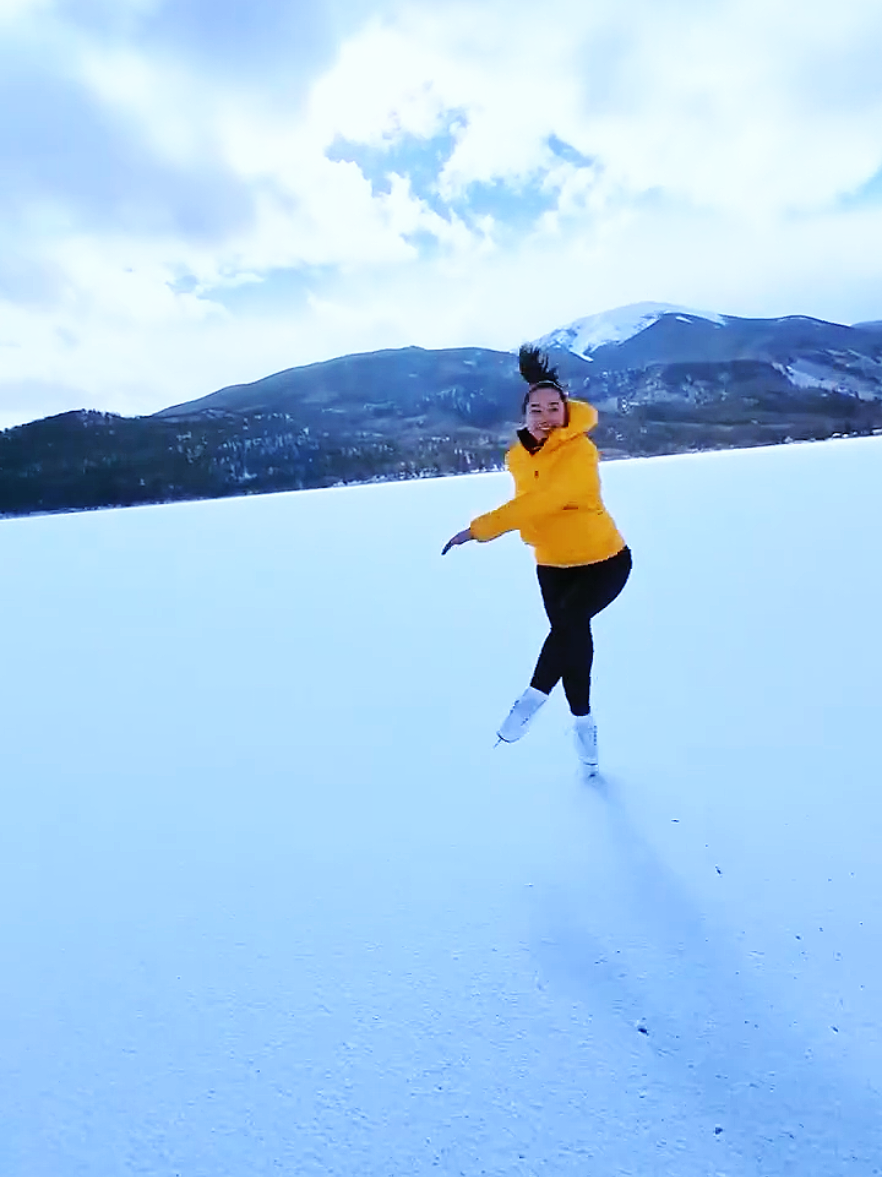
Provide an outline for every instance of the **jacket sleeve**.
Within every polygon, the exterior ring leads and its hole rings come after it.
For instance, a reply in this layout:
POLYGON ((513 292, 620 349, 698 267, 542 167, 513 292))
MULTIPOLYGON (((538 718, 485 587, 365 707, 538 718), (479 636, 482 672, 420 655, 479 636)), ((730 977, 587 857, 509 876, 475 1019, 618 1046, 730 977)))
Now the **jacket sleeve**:
POLYGON ((522 529, 542 517, 568 508, 593 507, 599 503, 599 480, 595 460, 588 446, 573 444, 568 446, 555 465, 547 487, 517 495, 499 508, 477 517, 470 525, 473 536, 481 542, 492 540, 509 531, 522 529))

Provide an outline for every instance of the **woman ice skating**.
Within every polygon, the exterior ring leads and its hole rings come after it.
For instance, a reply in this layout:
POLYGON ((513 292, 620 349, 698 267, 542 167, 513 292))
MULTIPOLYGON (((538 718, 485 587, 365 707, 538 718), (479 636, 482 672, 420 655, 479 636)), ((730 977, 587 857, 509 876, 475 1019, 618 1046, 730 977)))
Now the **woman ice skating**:
POLYGON ((467 529, 452 537, 441 552, 474 539, 484 543, 514 529, 535 549, 539 584, 550 627, 528 689, 518 698, 497 733, 501 741, 513 742, 522 737, 560 679, 575 722, 576 747, 580 760, 590 774, 597 771, 597 732, 590 706, 590 679, 593 656, 591 620, 620 594, 632 569, 631 553, 601 501, 598 451, 586 434, 597 424, 597 411, 587 402, 569 399, 547 357, 534 347, 524 346, 519 351, 519 371, 529 386, 523 402, 524 425, 506 456, 506 465, 515 480, 515 497, 497 509, 475 518, 467 529))

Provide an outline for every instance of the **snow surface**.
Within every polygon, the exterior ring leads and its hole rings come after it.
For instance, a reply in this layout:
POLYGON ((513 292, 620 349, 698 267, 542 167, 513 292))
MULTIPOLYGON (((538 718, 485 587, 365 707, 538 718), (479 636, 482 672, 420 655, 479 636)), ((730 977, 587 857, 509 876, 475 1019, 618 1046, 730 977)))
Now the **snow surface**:
POLYGON ((5 626, 2 681, 4 821, 0 835, 0 1173, 7 1177, 493 1174, 589 1177, 854 1177, 882 1173, 882 797, 879 780, 882 441, 874 439, 606 464, 605 496, 634 551, 635 572, 623 596, 598 620, 595 700, 605 781, 593 787, 578 781, 563 702, 556 695, 520 744, 493 748, 493 729, 526 681, 545 628, 529 552, 513 537, 438 555, 444 539, 508 493, 507 476, 495 475, 10 521, 0 524, 5 626))
POLYGON ((652 302, 640 302, 579 319, 540 338, 536 343, 540 348, 562 347, 583 358, 590 358, 590 353, 603 345, 622 343, 638 334, 667 314, 673 314, 686 323, 697 317, 723 326, 726 320, 718 314, 696 310, 672 304, 652 302))

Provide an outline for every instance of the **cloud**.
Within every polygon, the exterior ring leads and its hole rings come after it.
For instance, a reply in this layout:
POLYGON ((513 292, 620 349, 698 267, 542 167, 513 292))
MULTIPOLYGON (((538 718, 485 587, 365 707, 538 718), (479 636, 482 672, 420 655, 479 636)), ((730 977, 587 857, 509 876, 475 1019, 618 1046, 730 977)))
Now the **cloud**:
POLYGON ((797 20, 790 5, 744 0, 723 6, 653 0, 622 5, 575 6, 550 0, 538 18, 534 5, 510 4, 501 23, 492 7, 417 9, 396 25, 377 26, 349 46, 322 83, 326 105, 348 126, 347 138, 372 143, 380 133, 432 134, 454 110, 465 122, 440 180, 450 194, 472 183, 521 178, 536 169, 551 137, 601 165, 610 190, 622 198, 660 189, 696 205, 762 216, 824 205, 874 173, 881 162, 882 77, 871 61, 882 45, 882 11, 873 3, 802 6, 797 20), (358 109, 345 112, 346 78, 358 82, 358 109))
POLYGON ((57 0, 56 11, 63 22, 108 47, 136 49, 155 59, 172 63, 204 78, 237 88, 243 85, 266 86, 271 80, 276 98, 285 106, 302 99, 312 81, 331 65, 341 42, 355 31, 368 16, 382 11, 382 5, 368 0, 261 0, 257 5, 251 0, 57 0))
POLYGON ((0 24, 13 24, 18 20, 27 15, 32 15, 51 6, 52 0, 0 0, 0 24))
POLYGON ((863 183, 852 193, 847 193, 842 202, 845 208, 864 205, 875 206, 882 206, 882 168, 863 183))
POLYGON ((66 286, 65 275, 59 266, 50 260, 38 257, 34 252, 17 252, 10 249, 0 254, 0 299, 22 307, 33 306, 41 307, 57 304, 63 296, 66 286))
POLYGON ((39 417, 50 416, 77 408, 96 408, 94 393, 90 390, 51 381, 36 379, 0 380, 0 429, 11 427, 39 417), (32 407, 36 404, 40 406, 39 413, 35 414, 32 407))
POLYGON ((32 397, 33 416, 53 401, 47 389, 88 389, 94 406, 142 412, 279 368, 354 350, 403 344, 512 346, 580 314, 650 298, 747 314, 812 313, 844 319, 880 317, 871 243, 882 238, 882 76, 882 12, 875 0, 806 1, 796 12, 786 0, 632 0, 626 7, 609 0, 504 1, 270 0, 260 5, 217 0, 0 0, 0 216, 0 358, 5 379, 32 397))
POLYGON ((399 130, 378 141, 374 139, 361 142, 337 135, 324 154, 332 161, 354 163, 369 181, 374 195, 392 192, 392 175, 407 177, 413 192, 421 199, 433 201, 438 197, 438 177, 455 150, 458 136, 464 130, 466 123, 462 112, 448 111, 440 128, 426 136, 399 130))
POLYGON ((0 49, 0 169, 5 179, 0 191, 0 214, 8 229, 14 226, 40 234, 49 230, 124 232, 140 235, 163 233, 203 239, 217 238, 243 225, 253 213, 253 196, 247 185, 237 178, 207 141, 195 147, 187 161, 165 155, 144 126, 129 110, 105 101, 84 79, 76 61, 66 61, 60 47, 10 43, 0 49))
POLYGON ((802 5, 796 20, 792 6, 745 1, 725 6, 696 6, 686 20, 666 21, 665 5, 645 10, 607 83, 607 98, 593 118, 590 85, 585 88, 585 127, 590 152, 602 158, 610 174, 629 191, 661 189, 695 205, 735 212, 745 216, 773 216, 823 207, 874 171, 879 164, 882 82, 877 71, 863 70, 859 86, 847 76, 866 52, 856 47, 860 41, 882 45, 882 21, 875 5, 847 3, 843 6, 802 5), (836 102, 825 102, 823 93, 836 92, 836 102))

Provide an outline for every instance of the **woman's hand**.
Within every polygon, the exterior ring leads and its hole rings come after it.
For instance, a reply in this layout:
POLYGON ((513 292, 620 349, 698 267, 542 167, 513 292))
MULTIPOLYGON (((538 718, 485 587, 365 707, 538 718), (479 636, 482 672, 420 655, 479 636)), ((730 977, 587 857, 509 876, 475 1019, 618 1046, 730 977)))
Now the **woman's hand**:
POLYGON ((474 539, 471 529, 469 528, 459 532, 455 535, 447 542, 442 550, 442 556, 446 554, 452 547, 460 545, 474 539))

